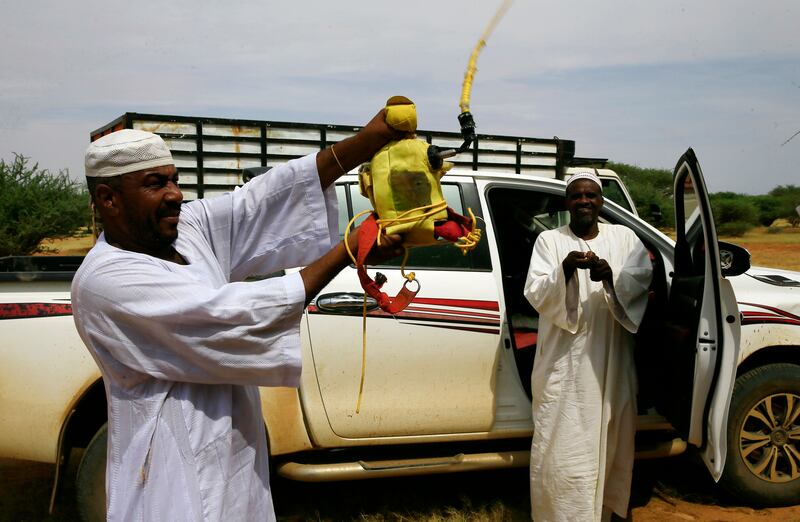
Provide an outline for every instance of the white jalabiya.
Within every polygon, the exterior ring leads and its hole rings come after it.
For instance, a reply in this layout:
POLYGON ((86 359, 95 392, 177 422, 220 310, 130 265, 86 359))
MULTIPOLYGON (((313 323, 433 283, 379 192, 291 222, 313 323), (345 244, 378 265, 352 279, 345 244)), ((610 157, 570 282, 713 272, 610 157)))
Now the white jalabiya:
POLYGON ((102 370, 108 400, 109 434, 106 486, 108 520, 181 521, 262 521, 275 519, 269 486, 268 455, 258 386, 298 386, 301 367, 299 328, 306 294, 299 273, 252 282, 243 282, 250 274, 269 274, 285 268, 304 265, 326 253, 338 239, 337 204, 333 187, 322 192, 314 155, 277 167, 230 194, 183 204, 175 248, 190 263, 184 266, 110 246, 102 236, 82 264, 72 283, 73 314, 79 333, 102 370))
POLYGON ((647 250, 631 230, 623 226, 600 224, 598 236, 588 241, 576 237, 568 226, 542 233, 536 240, 524 291, 526 297, 540 315, 538 340, 532 375, 532 390, 534 429, 530 466, 532 517, 536 522, 601 520, 603 505, 624 517, 627 511, 633 465, 636 412, 636 378, 633 357, 633 337, 646 309, 648 288, 652 275, 652 267, 647 250), (613 285, 591 281, 588 270, 578 269, 567 282, 561 264, 569 252, 589 250, 608 262, 613 272, 613 285))

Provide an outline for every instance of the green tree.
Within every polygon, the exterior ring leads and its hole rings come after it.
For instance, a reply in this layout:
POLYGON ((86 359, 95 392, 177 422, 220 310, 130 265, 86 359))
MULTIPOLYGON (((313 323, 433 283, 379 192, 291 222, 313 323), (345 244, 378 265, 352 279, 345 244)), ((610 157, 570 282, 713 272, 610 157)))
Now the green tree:
POLYGON ((753 201, 758 210, 759 215, 758 219, 760 226, 769 227, 776 219, 780 218, 780 201, 774 197, 769 195, 759 195, 757 196, 753 196, 753 201))
POLYGON ((618 173, 626 186, 636 206, 637 212, 642 218, 652 225, 658 227, 670 227, 674 225, 674 212, 672 196, 672 174, 669 170, 663 169, 642 168, 637 166, 623 163, 609 162, 608 167, 618 173))
POLYGON ((710 202, 718 234, 722 236, 740 236, 752 228, 758 225, 760 219, 759 208, 755 202, 755 197, 731 192, 722 192, 709 195, 710 202))
POLYGON ((800 216, 797 209, 800 204, 800 186, 790 185, 781 185, 770 191, 768 195, 775 200, 777 218, 787 219, 793 227, 800 226, 800 216))
POLYGON ((91 218, 88 194, 82 185, 70 179, 66 170, 54 175, 45 169, 39 169, 38 163, 30 166, 26 157, 16 154, 14 160, 10 162, 0 159, 0 256, 19 255, 27 255, 43 250, 38 246, 43 239, 66 237, 74 234, 77 230, 90 224, 91 218))

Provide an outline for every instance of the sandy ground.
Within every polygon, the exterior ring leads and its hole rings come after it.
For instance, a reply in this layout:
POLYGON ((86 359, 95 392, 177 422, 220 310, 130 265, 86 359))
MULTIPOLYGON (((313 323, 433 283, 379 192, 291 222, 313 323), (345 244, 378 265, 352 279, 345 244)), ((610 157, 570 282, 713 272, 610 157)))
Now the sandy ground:
MULTIPOLYGON (((527 470, 526 469, 369 481, 320 484, 304 484, 273 479, 273 489, 278 517, 281 521, 417 521, 529 521, 527 470)), ((690 455, 666 460, 638 462, 635 472, 630 520, 638 522, 703 521, 737 522, 800 521, 800 506, 766 509, 755 509, 740 505, 722 496, 695 457, 690 455)), ((73 521, 78 519, 73 499, 74 488, 70 476, 66 478, 54 515, 47 515, 53 467, 45 464, 0 460, 0 521, 73 521)), ((75 473, 74 461, 67 471, 75 473)))

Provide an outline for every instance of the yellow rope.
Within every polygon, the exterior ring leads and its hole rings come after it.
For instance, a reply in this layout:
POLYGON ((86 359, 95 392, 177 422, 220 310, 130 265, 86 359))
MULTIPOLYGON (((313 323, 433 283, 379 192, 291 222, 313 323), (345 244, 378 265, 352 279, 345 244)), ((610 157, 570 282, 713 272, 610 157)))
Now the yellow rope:
POLYGON ((473 229, 469 232, 467 236, 461 237, 454 245, 461 251, 462 255, 465 255, 476 247, 481 238, 481 230, 477 226, 476 218, 470 207, 468 211, 472 220, 473 225, 473 229))
POLYGON ((382 230, 392 225, 423 221, 429 217, 447 208, 446 200, 441 202, 408 210, 393 218, 380 219, 376 220, 379 228, 378 233, 378 243, 380 246, 380 238, 382 230), (410 214, 421 212, 420 214, 410 215, 410 214))
POLYGON ((363 388, 365 380, 366 350, 366 329, 367 307, 367 294, 364 292, 362 319, 362 350, 361 373, 359 390, 356 408, 356 414, 359 414, 363 393, 363 388))
POLYGON ((462 113, 469 112, 469 106, 472 84, 476 69, 477 59, 487 40, 510 6, 513 0, 504 0, 485 30, 473 51, 470 57, 464 79, 460 101, 460 108, 462 113))

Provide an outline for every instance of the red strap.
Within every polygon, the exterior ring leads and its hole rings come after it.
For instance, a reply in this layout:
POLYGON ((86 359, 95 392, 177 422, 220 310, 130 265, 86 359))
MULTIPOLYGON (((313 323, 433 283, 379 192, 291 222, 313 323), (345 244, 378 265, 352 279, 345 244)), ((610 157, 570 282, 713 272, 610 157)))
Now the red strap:
POLYGON ((376 220, 376 215, 373 211, 360 225, 358 230, 359 236, 358 241, 357 266, 364 266, 366 257, 369 252, 377 240, 378 230, 378 226, 376 220))
POLYGON ((447 211, 448 217, 446 221, 434 227, 434 237, 438 238, 440 237, 451 242, 457 242, 459 238, 467 236, 475 228, 471 218, 458 214, 451 208, 447 206, 447 211))
POLYGON ((380 290, 384 282, 376 283, 366 272, 365 260, 367 255, 377 240, 378 230, 375 213, 373 212, 359 225, 359 236, 356 268, 362 287, 367 294, 375 299, 382 310, 391 314, 398 313, 406 308, 414 298, 419 290, 419 284, 414 292, 409 289, 406 283, 394 299, 390 299, 388 295, 380 290))

